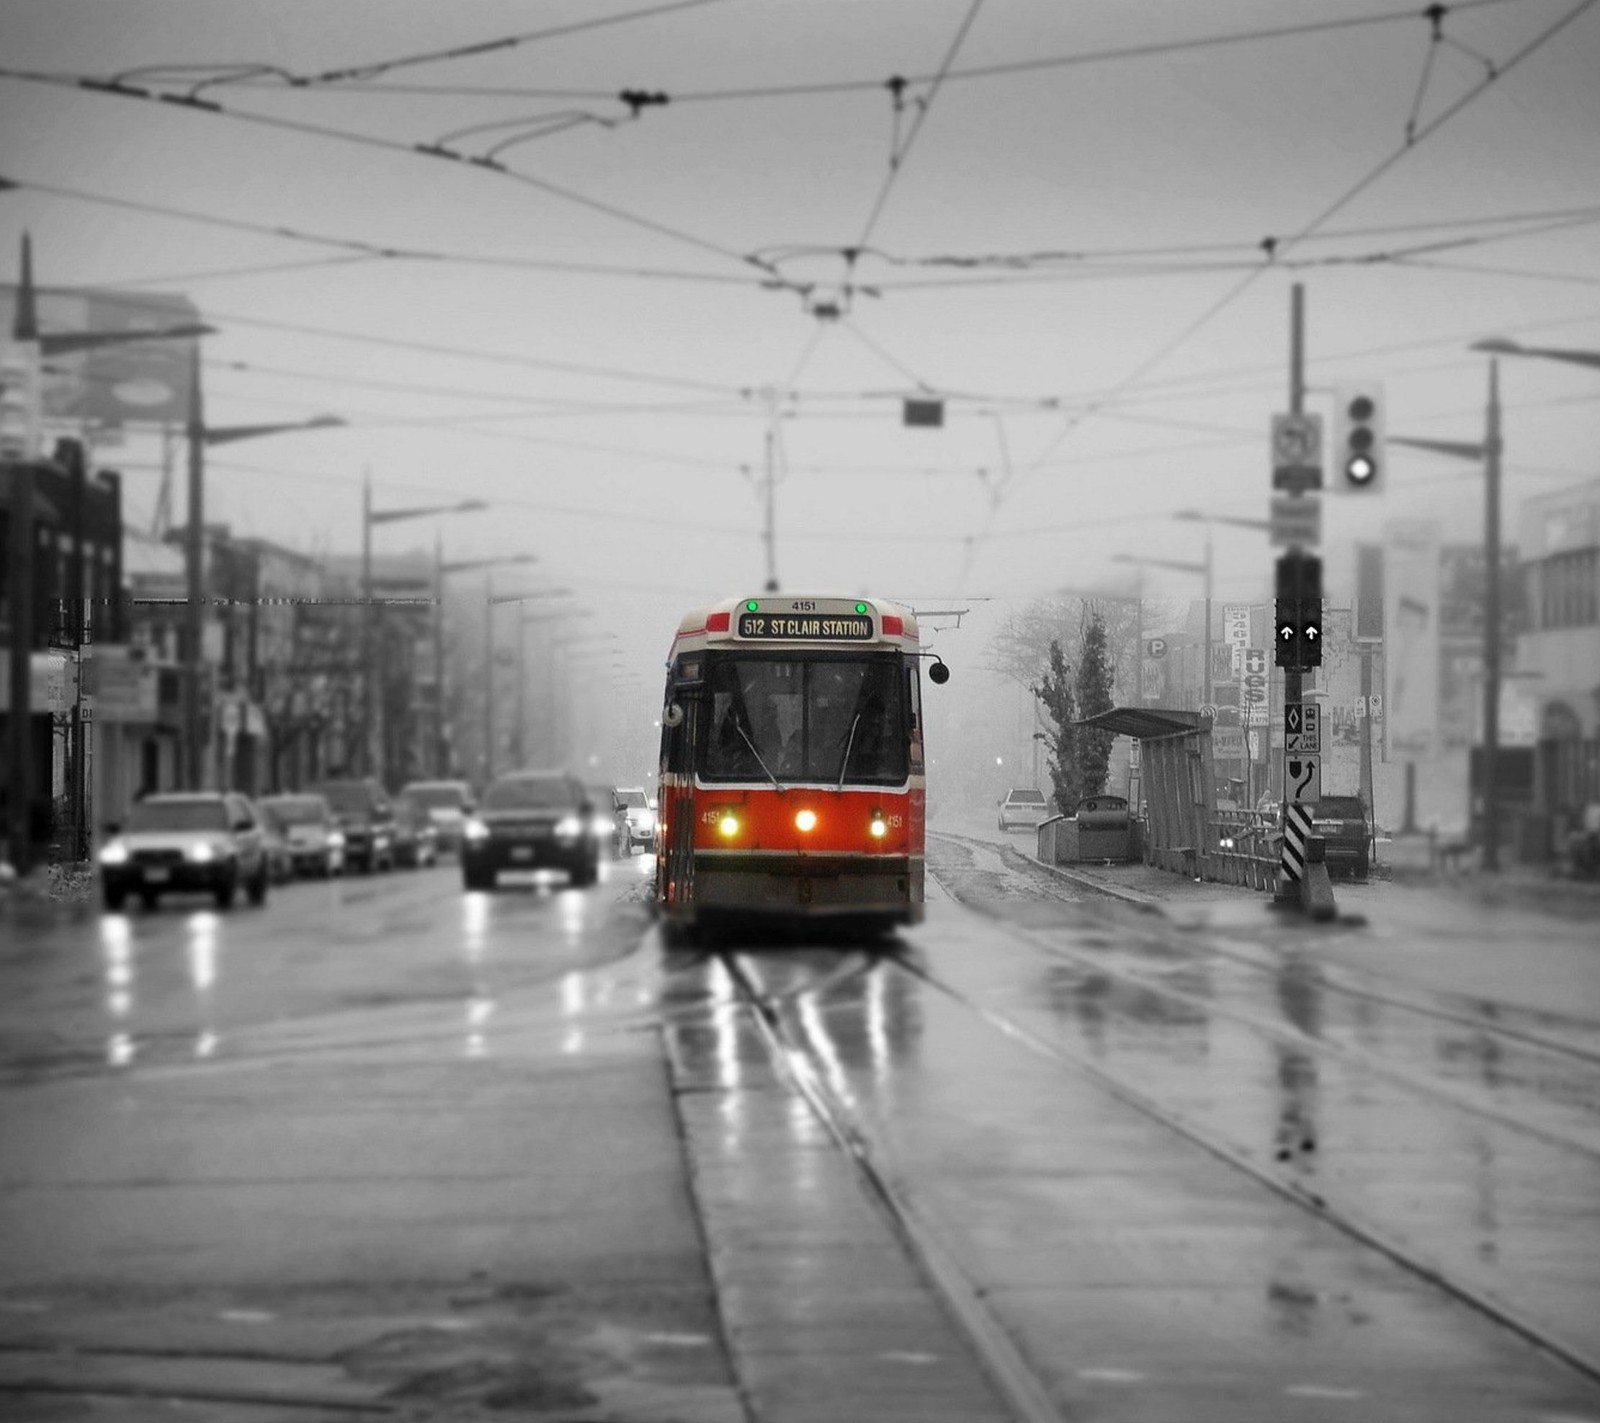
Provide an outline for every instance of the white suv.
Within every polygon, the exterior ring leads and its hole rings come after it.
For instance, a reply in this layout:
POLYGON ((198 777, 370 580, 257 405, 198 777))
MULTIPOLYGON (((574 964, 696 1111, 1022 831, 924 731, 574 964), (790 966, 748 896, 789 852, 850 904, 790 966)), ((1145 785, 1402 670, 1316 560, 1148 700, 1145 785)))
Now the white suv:
POLYGON ((999 804, 998 828, 1003 832, 1015 829, 1033 829, 1050 816, 1051 812, 1045 796, 1038 788, 1012 788, 999 804))
POLYGON ((626 840, 622 847, 625 853, 630 854, 636 845, 648 848, 653 846, 656 826, 656 814, 645 791, 641 788, 618 788, 615 793, 615 799, 619 809, 626 814, 626 840))

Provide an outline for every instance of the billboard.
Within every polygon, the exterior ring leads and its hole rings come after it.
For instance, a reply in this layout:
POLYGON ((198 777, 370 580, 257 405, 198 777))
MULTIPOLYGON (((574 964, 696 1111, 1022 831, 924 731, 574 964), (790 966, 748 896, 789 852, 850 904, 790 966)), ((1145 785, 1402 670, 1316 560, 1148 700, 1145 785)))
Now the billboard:
MULTIPOLYGON (((129 425, 184 425, 189 415, 194 337, 139 340, 78 351, 53 352, 44 356, 40 385, 45 420, 113 428, 129 425)), ((186 297, 174 294, 38 288, 35 294, 40 337, 156 332, 201 324, 198 311, 186 297)), ((16 287, 0 286, 0 331, 11 332, 15 314, 16 287)))
POLYGON ((1384 526, 1384 623, 1387 684, 1385 704, 1386 750, 1406 757, 1427 756, 1437 747, 1439 732, 1440 641, 1440 526, 1435 520, 1392 521, 1384 526))

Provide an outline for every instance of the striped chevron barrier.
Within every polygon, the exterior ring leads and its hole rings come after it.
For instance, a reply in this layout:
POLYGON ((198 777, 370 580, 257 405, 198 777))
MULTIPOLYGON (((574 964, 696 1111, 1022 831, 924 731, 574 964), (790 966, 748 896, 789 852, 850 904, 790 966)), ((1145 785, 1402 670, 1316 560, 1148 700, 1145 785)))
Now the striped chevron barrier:
POLYGON ((1312 815, 1310 807, 1290 801, 1285 808, 1284 831, 1279 869, 1280 888, 1290 885, 1298 886, 1305 877, 1308 854, 1307 846, 1311 835, 1312 815))

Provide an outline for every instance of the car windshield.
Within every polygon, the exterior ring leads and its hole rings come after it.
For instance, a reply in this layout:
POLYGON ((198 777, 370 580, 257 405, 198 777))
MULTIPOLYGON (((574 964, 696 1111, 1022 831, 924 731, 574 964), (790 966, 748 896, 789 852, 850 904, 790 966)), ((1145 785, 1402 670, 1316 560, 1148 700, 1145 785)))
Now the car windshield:
POLYGON ((1045 801, 1044 795, 1038 790, 1027 790, 1020 789, 1011 791, 1008 798, 1011 802, 1044 805, 1045 801))
POLYGON ((574 806, 575 798, 571 783, 560 777, 516 777, 497 781, 490 786, 483 800, 483 809, 488 810, 565 808, 574 806))
POLYGON ((908 751, 902 669, 898 657, 802 660, 741 657, 717 661, 710 678, 711 703, 701 758, 701 775, 708 780, 797 780, 901 784, 908 774, 908 751))
POLYGON ((627 808, 648 808, 648 800, 643 790, 623 790, 617 792, 620 803, 627 808))
POLYGON ((326 816, 325 806, 320 800, 305 798, 291 799, 275 799, 262 802, 262 808, 267 811, 282 825, 289 826, 322 823, 326 816))
POLYGON ((462 788, 448 785, 430 786, 411 786, 404 792, 427 809, 461 809, 467 797, 462 788))
POLYGON ((129 812, 126 829, 132 832, 149 831, 226 830, 228 825, 225 808, 221 800, 164 800, 148 800, 134 803, 129 812))

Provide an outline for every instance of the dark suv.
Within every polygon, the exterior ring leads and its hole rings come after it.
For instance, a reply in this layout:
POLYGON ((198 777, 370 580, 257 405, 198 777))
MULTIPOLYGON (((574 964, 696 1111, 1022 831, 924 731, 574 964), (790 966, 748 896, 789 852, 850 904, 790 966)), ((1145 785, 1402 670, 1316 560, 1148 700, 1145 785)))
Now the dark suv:
POLYGON ((345 839, 345 868, 367 872, 392 869, 394 865, 394 814, 388 795, 376 779, 368 777, 319 781, 305 787, 305 793, 319 795, 326 799, 338 820, 345 839))
POLYGON ((1330 878, 1367 879, 1369 872, 1370 831, 1364 800, 1358 795, 1325 795, 1313 807, 1312 834, 1324 838, 1326 864, 1330 878))
POLYGON ((495 780, 482 795, 477 814, 464 824, 461 857, 464 887, 469 890, 492 889, 500 870, 566 869, 574 886, 590 886, 598 879, 599 843, 591 828, 596 809, 591 793, 580 781, 561 772, 529 772, 510 773, 495 780))

